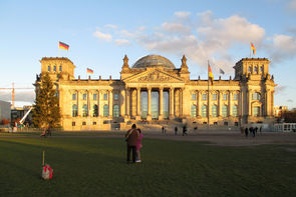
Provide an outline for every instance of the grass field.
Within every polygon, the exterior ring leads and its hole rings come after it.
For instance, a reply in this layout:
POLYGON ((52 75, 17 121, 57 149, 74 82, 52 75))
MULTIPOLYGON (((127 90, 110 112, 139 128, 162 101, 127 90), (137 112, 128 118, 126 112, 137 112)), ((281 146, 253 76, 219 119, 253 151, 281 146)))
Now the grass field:
POLYGON ((296 145, 267 145, 240 147, 228 147, 214 146, 199 142, 174 141, 155 139, 144 139, 143 143, 142 156, 143 164, 126 164, 126 145, 123 138, 113 136, 109 137, 88 135, 83 137, 81 133, 76 135, 59 134, 46 138, 42 138, 34 134, 28 134, 16 136, 12 134, 0 135, 0 196, 111 196, 237 196, 296 196, 296 145), (42 150, 45 150, 45 157, 46 163, 50 164, 54 170, 54 176, 52 180, 46 181, 41 179, 42 157, 42 150))

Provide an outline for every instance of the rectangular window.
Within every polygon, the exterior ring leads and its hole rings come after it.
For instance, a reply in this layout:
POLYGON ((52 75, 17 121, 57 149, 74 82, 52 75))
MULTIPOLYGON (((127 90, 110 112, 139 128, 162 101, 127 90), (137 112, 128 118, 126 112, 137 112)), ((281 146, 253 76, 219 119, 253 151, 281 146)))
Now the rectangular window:
POLYGON ((54 65, 53 70, 55 73, 56 71, 56 65, 54 65))
POLYGON ((212 117, 217 117, 218 109, 219 108, 215 105, 213 105, 212 108, 212 117))
POLYGON ((202 94, 202 100, 207 100, 207 94, 202 94))
POLYGON ((253 116, 260 116, 260 107, 253 107, 253 116))
POLYGON ((235 116, 235 118, 238 114, 238 108, 235 104, 232 108, 232 116, 235 116))
POLYGON ((119 95, 120 94, 116 93, 114 95, 114 100, 118 100, 119 99, 119 95))
POLYGON ((83 120, 82 125, 86 125, 86 122, 84 121, 83 120))
POLYGON ((191 95, 191 100, 196 100, 197 99, 197 95, 195 93, 191 95))
POLYGON ((223 100, 226 101, 228 100, 228 94, 223 94, 223 100))
POLYGON ((76 126, 76 122, 72 122, 72 126, 76 126))
POLYGON ((51 66, 49 64, 48 69, 49 73, 51 70, 51 66))
POLYGON ((215 101, 217 100, 217 94, 212 94, 212 100, 215 101))
POLYGON ((62 65, 59 66, 59 70, 61 73, 62 69, 62 65))
POLYGON ((201 116, 203 117, 207 117, 207 106, 203 105, 201 111, 201 116))
POLYGON ((106 94, 107 93, 103 94, 103 100, 107 100, 108 99, 108 95, 106 94))
POLYGON ((236 93, 234 94, 233 95, 233 100, 238 100, 238 94, 236 93))
POLYGON ((77 96, 75 92, 73 95, 72 93, 72 100, 77 100, 77 96))
POLYGON ((93 94, 93 100, 97 100, 97 94, 93 94))
POLYGON ((87 94, 83 94, 83 96, 82 94, 83 100, 87 100, 87 94))
POLYGON ((223 105, 222 108, 222 117, 227 117, 228 115, 228 111, 227 107, 229 106, 223 105))

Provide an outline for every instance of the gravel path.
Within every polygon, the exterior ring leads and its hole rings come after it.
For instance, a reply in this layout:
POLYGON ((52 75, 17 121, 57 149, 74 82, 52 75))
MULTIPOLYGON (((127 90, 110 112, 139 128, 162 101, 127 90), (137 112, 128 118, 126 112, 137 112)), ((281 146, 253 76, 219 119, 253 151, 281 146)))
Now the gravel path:
POLYGON ((167 134, 169 135, 153 133, 146 133, 145 138, 149 138, 169 140, 195 141, 206 142, 212 145, 227 146, 247 146, 267 144, 289 144, 296 145, 296 133, 283 133, 267 132, 263 132, 261 135, 259 134, 254 137, 250 136, 246 137, 238 132, 208 132, 198 131, 200 132, 192 133, 184 136, 180 135, 167 134))

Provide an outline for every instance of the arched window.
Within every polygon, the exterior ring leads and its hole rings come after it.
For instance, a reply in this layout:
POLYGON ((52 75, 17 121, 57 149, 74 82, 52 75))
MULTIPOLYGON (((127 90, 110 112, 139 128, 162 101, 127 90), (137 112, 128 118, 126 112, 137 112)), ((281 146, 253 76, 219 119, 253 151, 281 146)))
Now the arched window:
POLYGON ((192 105, 191 108, 191 117, 196 117, 197 108, 196 105, 192 105))
POLYGON ((205 105, 203 105, 201 111, 201 116, 203 117, 207 117, 207 106, 205 105))
POLYGON ((119 107, 120 106, 116 104, 115 106, 114 104, 113 111, 113 116, 115 117, 119 117, 119 111, 120 113, 119 107))
POLYGON ((257 65, 255 66, 254 67, 254 73, 257 74, 258 74, 259 70, 258 65, 257 65))
POLYGON ((109 107, 106 103, 103 107, 103 115, 104 117, 108 117, 109 115, 109 107))
POLYGON ((261 97, 260 93, 256 92, 254 93, 253 94, 253 100, 260 100, 261 98, 261 97))
POLYGON ((88 108, 87 104, 84 104, 82 108, 82 113, 83 117, 87 117, 88 115, 88 108))
POLYGON ((248 73, 251 73, 252 72, 252 68, 251 64, 248 68, 248 73))
POLYGON ((218 109, 217 105, 213 105, 212 108, 212 117, 217 117, 218 113, 217 115, 218 109))
POLYGON ((227 117, 228 115, 228 106, 227 105, 223 105, 222 108, 222 117, 227 117))
POLYGON ((73 104, 72 107, 72 117, 77 117, 78 115, 78 109, 76 104, 73 104))
POLYGON ((96 105, 93 105, 93 117, 98 117, 98 105, 94 104, 96 105))

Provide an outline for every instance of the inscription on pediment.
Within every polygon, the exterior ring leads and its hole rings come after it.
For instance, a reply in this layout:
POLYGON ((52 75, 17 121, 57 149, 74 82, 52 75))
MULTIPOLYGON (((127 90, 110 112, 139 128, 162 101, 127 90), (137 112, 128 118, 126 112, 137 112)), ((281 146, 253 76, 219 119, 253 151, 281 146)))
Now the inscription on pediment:
POLYGON ((158 82, 166 81, 170 81, 171 79, 172 78, 166 75, 164 75, 158 72, 153 72, 151 73, 150 73, 144 76, 138 78, 138 81, 151 81, 149 82, 154 81, 160 81, 158 82))

